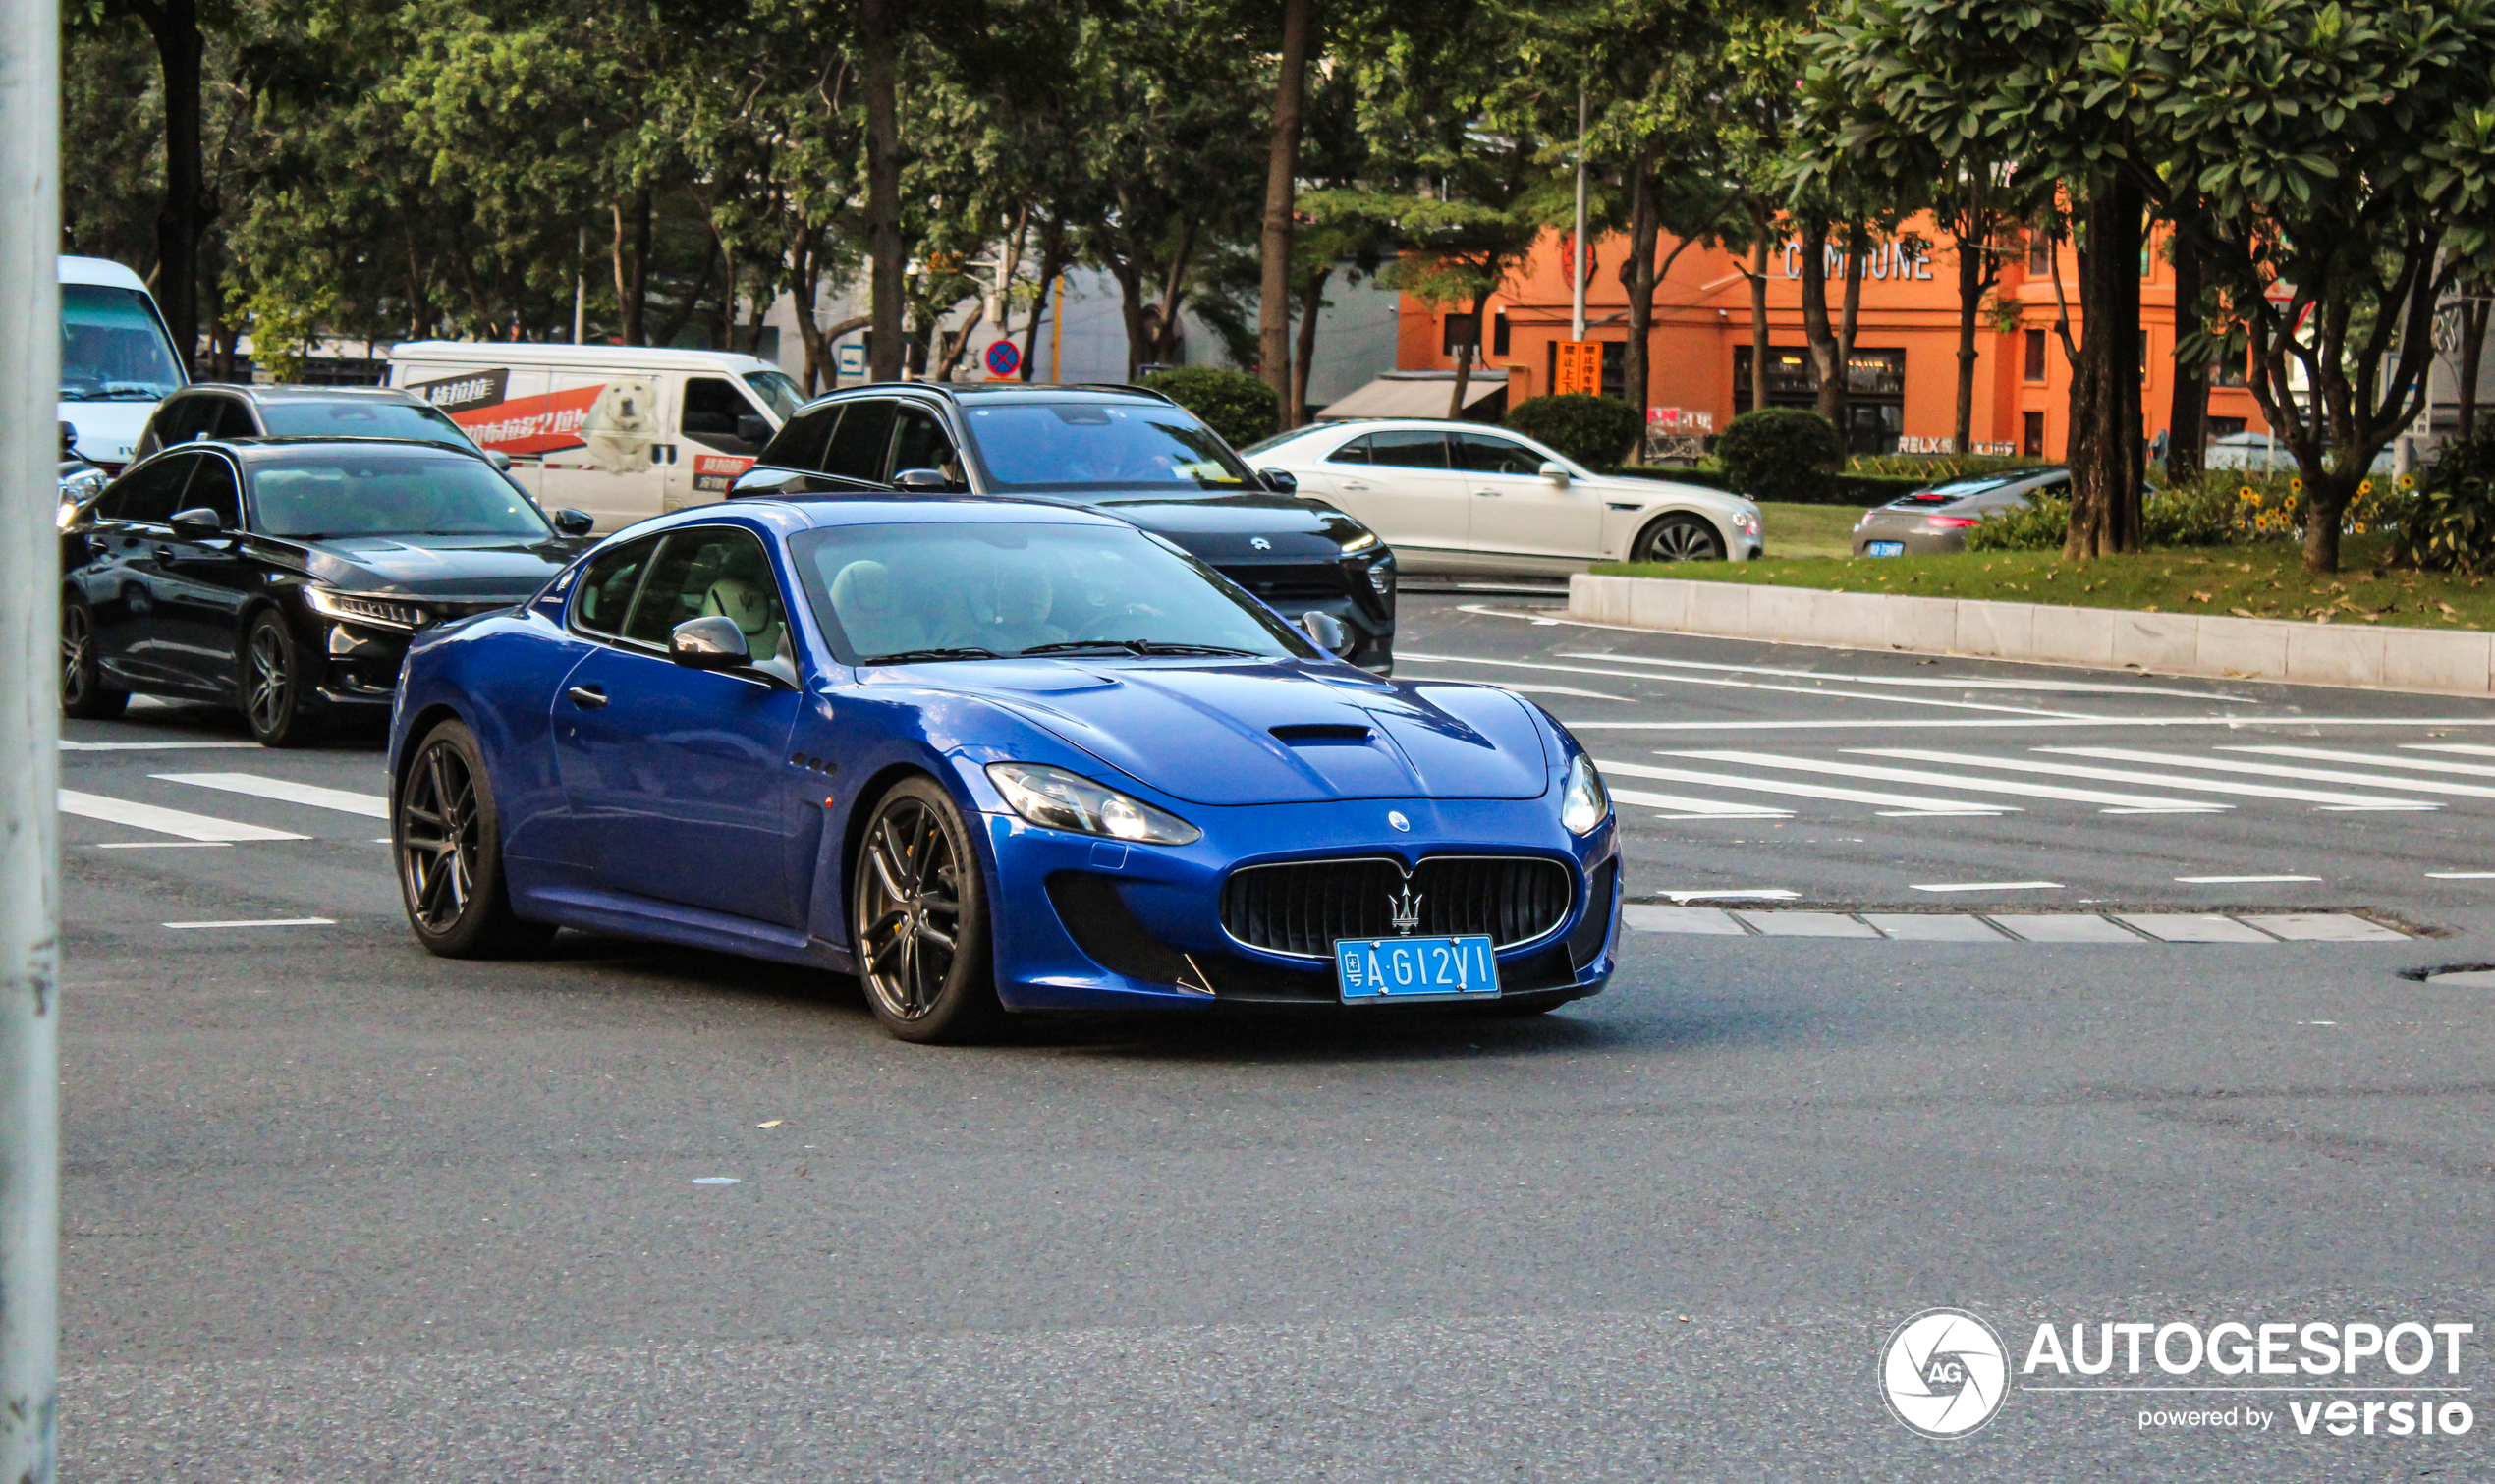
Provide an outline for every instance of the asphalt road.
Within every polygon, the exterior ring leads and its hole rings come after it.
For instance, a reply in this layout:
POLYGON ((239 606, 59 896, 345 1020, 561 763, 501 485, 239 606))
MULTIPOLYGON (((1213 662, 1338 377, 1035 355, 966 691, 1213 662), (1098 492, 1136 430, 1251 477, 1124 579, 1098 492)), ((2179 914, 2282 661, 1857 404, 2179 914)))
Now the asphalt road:
POLYGON ((212 713, 162 707, 70 729, 65 836, 65 1479, 864 1480, 2463 1479, 2495 1477, 2494 1419, 2457 1438, 2300 1434, 2281 1395, 2012 1393, 1989 1427, 1951 1444, 1913 1436, 1883 1405, 1878 1356, 1899 1321, 1938 1304, 1982 1315, 2021 1356, 2039 1322, 2473 1322, 2456 1373, 2407 1378, 2486 1413, 2495 1219, 2488 988, 2401 974, 2494 960, 2494 849, 2495 755, 2487 703, 1755 645, 1583 628, 1528 596, 1478 592, 1408 600, 1401 674, 1516 684, 1580 730, 1624 798, 1632 895, 1654 906, 1608 993, 1547 1017, 1061 1021, 978 1050, 911 1049, 885 1039, 845 980, 570 933, 526 964, 444 963, 416 950, 400 921, 379 821, 353 810, 381 788, 376 739, 267 754, 212 713), (2141 1427, 2140 1412, 2185 1402, 2238 1409, 2234 1424, 2141 1427), (2183 919, 2263 922, 2233 943, 2160 942, 2183 919), (2030 942, 2043 915, 2113 923, 2104 943, 2030 942), (2329 920, 2378 941, 2296 942, 2293 922, 2329 920), (1917 937, 1943 916, 1970 941, 1917 937))

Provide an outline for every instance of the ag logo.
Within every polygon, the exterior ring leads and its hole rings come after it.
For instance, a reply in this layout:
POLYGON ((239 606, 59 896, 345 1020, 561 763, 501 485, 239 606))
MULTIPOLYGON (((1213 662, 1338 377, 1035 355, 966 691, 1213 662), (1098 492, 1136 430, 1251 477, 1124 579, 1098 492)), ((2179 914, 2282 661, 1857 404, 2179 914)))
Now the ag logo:
POLYGON ((1882 1355, 1882 1393, 1891 1412, 1906 1426, 1928 1439, 1954 1439, 1969 1435, 1993 1419, 2006 1397, 2008 1368, 2005 1346, 1990 1325, 1973 1315, 1954 1309, 1936 1308, 1914 1315, 1900 1325, 1890 1338, 1882 1355))

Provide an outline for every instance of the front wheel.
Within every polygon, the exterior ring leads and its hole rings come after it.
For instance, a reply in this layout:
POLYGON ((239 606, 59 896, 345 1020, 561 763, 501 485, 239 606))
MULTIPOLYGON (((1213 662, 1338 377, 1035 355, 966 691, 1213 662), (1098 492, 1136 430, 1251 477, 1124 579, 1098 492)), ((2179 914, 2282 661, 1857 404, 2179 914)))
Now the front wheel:
POLYGON ((102 720, 121 716, 130 701, 130 692, 107 687, 102 675, 92 614, 82 601, 65 602, 60 619, 61 663, 60 704, 63 715, 76 719, 102 720))
POLYGON ((1723 560, 1726 554, 1722 538, 1712 525, 1702 518, 1686 514, 1674 514, 1655 522, 1639 534, 1632 553, 1632 561, 1665 563, 1723 560))
POLYGON ((865 828, 854 873, 852 921, 859 975, 872 1011, 889 1033, 907 1042, 960 1042, 993 1032, 1003 1016, 993 981, 983 879, 968 829, 949 796, 933 779, 914 778, 901 782, 878 803, 865 828))
POLYGON ((471 732, 459 722, 443 722, 417 745, 398 791, 392 841, 405 908, 417 938, 430 953, 446 958, 484 958, 514 955, 542 947, 555 933, 553 926, 522 919, 512 910, 501 859, 498 812, 487 770, 471 732))
POLYGON ((309 679, 302 662, 300 649, 281 614, 264 608, 249 625, 238 660, 238 694, 250 731, 262 745, 277 748, 301 745, 311 740, 317 725, 306 690, 309 679))

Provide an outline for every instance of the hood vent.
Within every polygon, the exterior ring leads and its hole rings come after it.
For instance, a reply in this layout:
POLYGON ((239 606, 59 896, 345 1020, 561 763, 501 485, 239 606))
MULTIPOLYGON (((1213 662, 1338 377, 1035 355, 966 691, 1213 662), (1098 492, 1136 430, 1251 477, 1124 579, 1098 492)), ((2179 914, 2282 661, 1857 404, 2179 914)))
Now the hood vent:
POLYGON ((1319 743, 1339 743, 1363 744, 1371 740, 1373 733, 1369 726, 1354 723, 1280 724, 1268 729, 1270 735, 1287 744, 1319 743))

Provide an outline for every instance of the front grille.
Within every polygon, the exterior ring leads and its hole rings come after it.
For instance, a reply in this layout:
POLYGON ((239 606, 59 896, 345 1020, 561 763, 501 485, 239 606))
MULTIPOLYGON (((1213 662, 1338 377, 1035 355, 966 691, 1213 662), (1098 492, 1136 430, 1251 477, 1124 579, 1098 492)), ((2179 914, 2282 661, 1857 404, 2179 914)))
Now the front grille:
POLYGON ((1283 601, 1320 601, 1347 596, 1347 584, 1341 568, 1330 564, 1247 564, 1222 568, 1224 575, 1266 602, 1283 601))
POLYGON ((1575 897, 1573 874, 1556 860, 1525 856, 1449 856, 1424 858, 1407 879, 1398 861, 1380 857, 1296 862, 1240 869, 1225 884, 1220 907, 1224 931, 1242 944, 1275 953, 1309 958, 1325 958, 1336 939, 1397 936, 1393 917, 1398 900, 1407 889, 1417 899, 1417 921, 1409 931, 1425 936, 1487 935, 1500 950, 1535 940, 1555 930, 1566 917, 1575 897))

